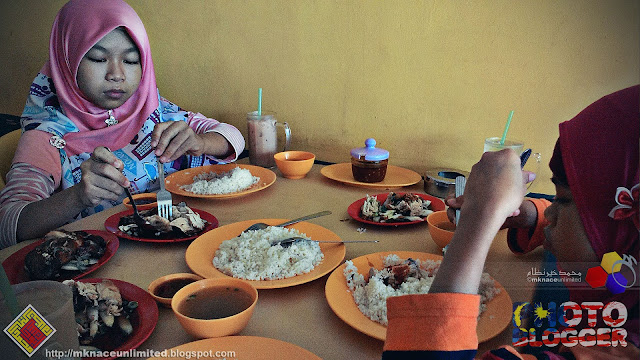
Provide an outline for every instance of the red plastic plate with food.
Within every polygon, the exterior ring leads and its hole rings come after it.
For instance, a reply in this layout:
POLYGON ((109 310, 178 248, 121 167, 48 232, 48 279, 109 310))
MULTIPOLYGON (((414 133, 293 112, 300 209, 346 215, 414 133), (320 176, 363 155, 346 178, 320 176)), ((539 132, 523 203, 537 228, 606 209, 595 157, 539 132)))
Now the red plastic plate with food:
MULTIPOLYGON (((128 319, 131 326, 131 334, 127 336, 120 334, 116 331, 111 331, 97 338, 89 345, 95 347, 102 351, 124 351, 138 348, 152 333, 158 321, 159 310, 155 301, 148 292, 137 286, 130 283, 113 279, 91 278, 78 280, 79 282, 95 284, 103 282, 105 280, 109 281, 117 287, 122 298, 128 302, 133 302, 137 303, 137 307, 131 312, 128 319)), ((92 357, 84 359, 96 359, 105 360, 114 359, 117 357, 92 357)), ((81 315, 76 314, 77 317, 81 315)))
MULTIPOLYGON (((119 239, 113 234, 105 231, 95 230, 83 230, 89 234, 102 237, 106 244, 103 255, 99 258, 95 264, 89 265, 85 270, 61 270, 57 273, 60 275, 52 279, 60 281, 71 279, 78 279, 94 271, 106 263, 116 252, 119 246, 119 239)), ((25 269, 25 259, 29 253, 45 242, 46 240, 42 239, 24 247, 11 255, 2 263, 8 278, 11 284, 16 284, 33 280, 29 275, 25 269)))
POLYGON ((216 217, 211 214, 199 209, 191 208, 193 212, 199 215, 201 219, 207 222, 204 228, 191 236, 175 237, 171 238, 161 237, 155 238, 147 236, 143 237, 139 237, 120 230, 119 225, 122 217, 132 216, 134 210, 128 210, 114 214, 105 220, 105 229, 118 237, 134 241, 149 242, 156 242, 160 243, 173 242, 189 241, 194 239, 210 230, 217 228, 219 223, 216 217))
MULTIPOLYGON (((348 214, 354 219, 363 223, 382 226, 400 226, 416 224, 426 222, 426 216, 417 216, 415 220, 399 219, 391 219, 380 221, 374 221, 372 217, 366 218, 362 212, 363 205, 367 202, 367 197, 365 197, 356 201, 349 206, 347 210, 348 214)), ((438 211, 445 210, 445 203, 440 199, 431 195, 416 193, 410 193, 419 198, 422 202, 429 201, 428 209, 432 211, 438 211)), ((379 203, 382 204, 386 201, 390 193, 384 193, 371 196, 376 198, 379 203)), ((398 199, 402 198, 406 193, 394 193, 398 199)))

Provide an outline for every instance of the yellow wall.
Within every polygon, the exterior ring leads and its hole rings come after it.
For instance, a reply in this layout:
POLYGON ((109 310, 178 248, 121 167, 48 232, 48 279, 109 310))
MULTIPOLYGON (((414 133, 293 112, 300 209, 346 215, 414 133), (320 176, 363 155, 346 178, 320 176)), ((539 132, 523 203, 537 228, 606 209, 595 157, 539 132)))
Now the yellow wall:
MULTIPOLYGON (((500 135, 510 110, 516 110, 509 135, 545 154, 539 182, 533 190, 553 193, 547 163, 557 136, 557 126, 603 95, 639 82, 640 16, 638 1, 354 1, 304 1, 300 0, 240 1, 166 1, 130 0, 148 29, 161 94, 184 107, 235 125, 246 135, 245 114, 257 107, 257 88, 264 88, 263 108, 277 111, 279 119, 289 122, 293 132, 293 148, 314 151, 321 160, 347 162, 350 148, 361 145, 366 137, 375 137, 391 154, 390 163, 423 173, 426 168, 447 166, 468 170, 481 154, 484 137, 500 135)), ((47 57, 48 36, 55 14, 65 1, 20 0, 0 3, 0 74, 0 112, 20 114, 32 79, 47 57)))

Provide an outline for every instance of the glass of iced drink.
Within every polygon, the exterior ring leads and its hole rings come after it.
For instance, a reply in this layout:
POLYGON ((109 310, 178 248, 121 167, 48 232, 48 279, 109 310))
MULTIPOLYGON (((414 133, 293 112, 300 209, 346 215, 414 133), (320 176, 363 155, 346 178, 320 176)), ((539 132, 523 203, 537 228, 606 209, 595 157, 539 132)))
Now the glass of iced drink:
MULTIPOLYGON (((523 153, 524 145, 522 141, 507 139, 505 140, 504 144, 501 144, 501 137, 491 137, 485 139, 484 148, 484 152, 499 151, 508 148, 513 149, 516 153, 520 155, 523 153)), ((523 169, 523 170, 534 173, 538 172, 541 161, 541 153, 532 153, 523 169)), ((527 189, 530 189, 531 185, 536 181, 532 181, 527 185, 527 189)))
POLYGON ((286 122, 282 123, 278 122, 274 112, 262 112, 260 116, 256 110, 247 114, 249 153, 250 164, 268 168, 275 167, 274 155, 279 152, 288 150, 290 145, 291 133, 289 126, 286 122), (285 141, 284 150, 279 150, 278 145, 277 126, 283 126, 285 133, 285 141))

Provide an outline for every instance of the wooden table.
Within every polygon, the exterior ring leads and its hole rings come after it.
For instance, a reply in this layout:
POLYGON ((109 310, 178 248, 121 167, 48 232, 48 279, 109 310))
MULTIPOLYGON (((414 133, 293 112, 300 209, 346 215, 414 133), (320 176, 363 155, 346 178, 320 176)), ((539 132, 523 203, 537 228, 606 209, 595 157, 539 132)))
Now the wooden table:
MULTIPOLYGON (((176 201, 185 200, 190 206, 207 211, 217 217, 221 226, 239 221, 263 218, 293 218, 324 210, 331 210, 333 214, 309 221, 331 230, 345 240, 367 239, 380 241, 372 244, 347 244, 346 259, 381 251, 405 250, 442 254, 430 237, 426 223, 401 227, 384 227, 362 224, 350 218, 346 211, 350 204, 368 194, 383 193, 387 190, 361 188, 343 184, 326 178, 320 172, 322 165, 314 165, 307 177, 300 180, 291 180, 282 177, 278 170, 274 170, 278 177, 275 183, 268 188, 242 197, 218 200, 174 197, 176 201), (356 230, 362 227, 367 229, 363 234, 356 230)), ((358 332, 338 318, 328 305, 323 291, 328 275, 309 283, 287 288, 259 291, 259 300, 253 316, 248 325, 240 334, 273 338, 292 343, 309 350, 324 359, 377 359, 381 357, 383 342, 358 332)), ((163 244, 138 242, 121 239, 119 249, 113 258, 90 276, 101 278, 113 278, 129 282, 146 289, 151 281, 161 276, 178 272, 190 272, 184 254, 190 242, 163 244)), ((527 282, 526 274, 541 258, 542 251, 538 250, 525 256, 515 256, 509 250, 504 240, 506 232, 502 231, 497 235, 488 257, 486 270, 507 289, 513 301, 529 301, 533 291, 533 284, 527 282)), ((159 321, 152 335, 137 350, 163 350, 194 341, 180 326, 171 309, 160 307, 159 321)), ((103 223, 108 216, 126 209, 121 205, 65 226, 67 230, 104 229, 103 223)), ((512 326, 508 326, 499 336, 480 344, 480 352, 511 343, 512 326)), ((12 253, 31 242, 25 242, 0 251, 0 262, 12 253)), ((424 193, 422 181, 400 191, 424 193)))

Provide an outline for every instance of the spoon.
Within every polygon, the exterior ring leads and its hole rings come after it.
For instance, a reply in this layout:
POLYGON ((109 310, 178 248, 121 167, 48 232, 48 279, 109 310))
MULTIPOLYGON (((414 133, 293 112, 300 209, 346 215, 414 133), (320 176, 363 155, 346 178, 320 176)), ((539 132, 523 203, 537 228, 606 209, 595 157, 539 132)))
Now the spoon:
POLYGON ((320 243, 378 243, 378 240, 353 240, 349 241, 349 240, 345 241, 339 240, 334 241, 324 240, 317 240, 309 239, 301 237, 293 237, 274 242, 271 246, 274 246, 280 244, 283 248, 287 247, 296 242, 301 241, 312 241, 320 243))
MULTIPOLYGON (((331 214, 331 211, 324 211, 305 216, 282 223, 282 224, 274 225, 272 226, 282 227, 294 224, 303 221, 331 214)), ((263 223, 255 223, 242 232, 253 230, 261 230, 266 229, 270 225, 263 223)))
POLYGON ((136 224, 142 229, 156 230, 154 229, 152 225, 147 222, 144 218, 142 218, 138 211, 137 207, 130 191, 128 187, 124 187, 125 192, 129 199, 133 209, 133 218, 136 224))

